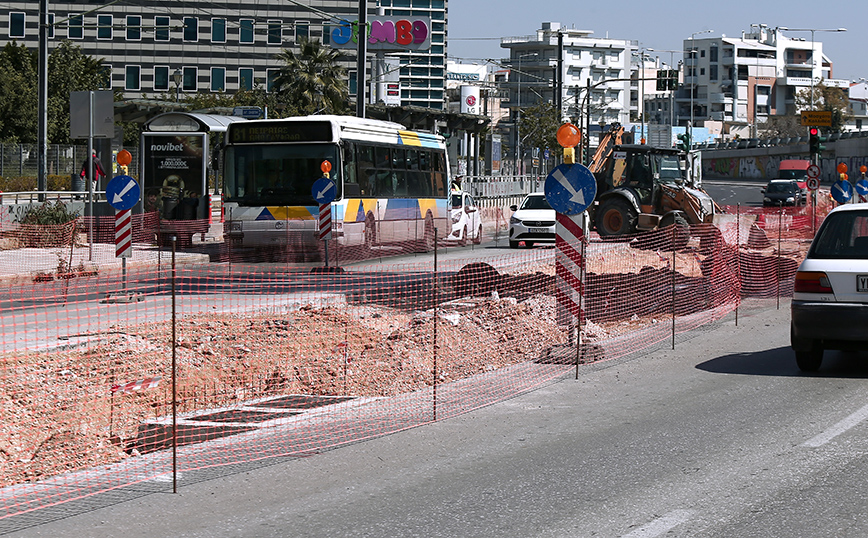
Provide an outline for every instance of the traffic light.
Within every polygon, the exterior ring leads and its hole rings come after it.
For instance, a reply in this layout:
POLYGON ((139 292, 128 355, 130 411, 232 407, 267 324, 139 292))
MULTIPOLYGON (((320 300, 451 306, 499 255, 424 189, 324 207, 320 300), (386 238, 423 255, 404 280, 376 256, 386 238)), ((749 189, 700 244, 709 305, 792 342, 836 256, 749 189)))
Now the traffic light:
POLYGON ((451 142, 452 132, 447 130, 444 130, 439 133, 443 136, 445 140, 446 146, 451 146, 451 142))
POLYGON ((690 133, 683 133, 678 135, 677 136, 678 141, 676 144, 677 149, 685 152, 690 151, 691 147, 690 133))
POLYGON ((825 150, 825 146, 823 144, 827 139, 826 137, 820 136, 820 132, 819 128, 815 127, 810 127, 809 132, 809 150, 811 155, 819 155, 825 150))

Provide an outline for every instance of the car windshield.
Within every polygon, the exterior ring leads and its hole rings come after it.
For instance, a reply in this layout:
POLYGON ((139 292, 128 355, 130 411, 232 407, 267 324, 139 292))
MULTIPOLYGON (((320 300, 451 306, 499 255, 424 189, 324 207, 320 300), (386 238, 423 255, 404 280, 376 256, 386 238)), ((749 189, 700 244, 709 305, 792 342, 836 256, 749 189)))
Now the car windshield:
POLYGON ((462 206, 462 196, 459 192, 458 194, 452 194, 451 199, 451 204, 453 208, 463 207, 462 206))
POLYGON ((772 182, 767 186, 766 193, 789 193, 794 191, 794 184, 789 182, 772 182))
POLYGON ((863 211, 843 211, 831 214, 827 217, 819 231, 817 236, 813 243, 808 256, 812 258, 829 259, 868 259, 868 210, 863 211))
POLYGON ((791 179, 802 180, 807 178, 807 174, 805 170, 781 170, 778 175, 782 179, 791 179))
POLYGON ((545 196, 530 196, 525 199, 520 208, 521 209, 531 209, 535 210, 542 209, 552 209, 548 202, 545 196))

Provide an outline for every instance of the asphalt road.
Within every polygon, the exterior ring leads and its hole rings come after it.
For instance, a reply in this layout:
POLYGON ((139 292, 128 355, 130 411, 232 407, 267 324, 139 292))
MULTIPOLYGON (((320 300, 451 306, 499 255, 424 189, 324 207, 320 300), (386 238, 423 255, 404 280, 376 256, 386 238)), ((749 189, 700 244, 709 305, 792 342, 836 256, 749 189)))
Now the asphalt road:
POLYGON ((631 358, 582 367, 579 374, 521 396, 456 418, 306 457, 235 472, 207 480, 182 475, 176 495, 164 478, 133 486, 144 493, 130 500, 92 498, 85 509, 57 507, 50 517, 39 512, 19 517, 33 525, 10 536, 349 537, 601 537, 868 536, 865 502, 868 479, 868 386, 868 354, 829 353, 819 375, 800 375, 788 346, 788 302, 780 307, 760 310, 697 332, 688 340, 631 358))

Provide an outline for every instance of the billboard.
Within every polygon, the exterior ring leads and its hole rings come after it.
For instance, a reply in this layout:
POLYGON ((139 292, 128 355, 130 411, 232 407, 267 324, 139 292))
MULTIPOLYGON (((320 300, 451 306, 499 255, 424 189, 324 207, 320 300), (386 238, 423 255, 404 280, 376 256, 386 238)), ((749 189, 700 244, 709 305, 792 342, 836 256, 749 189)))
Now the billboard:
MULTIPOLYGON (((431 17, 409 16, 405 17, 397 16, 372 16, 368 21, 367 50, 388 51, 429 50, 431 45, 430 31, 431 27, 431 17)), ((356 48, 358 41, 358 20, 352 21, 343 20, 331 33, 331 45, 335 48, 356 48)))
POLYGON ((205 218, 205 204, 201 200, 207 200, 207 185, 206 180, 208 151, 206 133, 142 133, 142 187, 144 212, 160 211, 162 220, 189 220, 205 218))

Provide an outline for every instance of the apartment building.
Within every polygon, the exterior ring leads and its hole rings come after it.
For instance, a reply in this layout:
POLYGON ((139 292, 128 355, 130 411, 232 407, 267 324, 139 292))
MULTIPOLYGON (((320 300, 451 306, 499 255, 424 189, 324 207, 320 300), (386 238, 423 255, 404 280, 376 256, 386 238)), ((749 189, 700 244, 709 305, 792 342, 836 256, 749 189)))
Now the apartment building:
MULTIPOLYGON (((340 61, 348 70, 351 95, 356 93, 357 83, 355 43, 351 39, 350 23, 358 20, 358 2, 347 0, 309 0, 305 2, 273 2, 266 0, 238 0, 182 1, 140 0, 112 3, 106 1, 80 0, 74 2, 49 2, 49 48, 66 38, 80 47, 85 54, 102 59, 111 71, 111 87, 123 90, 126 98, 173 97, 187 93, 231 93, 256 87, 269 89, 281 65, 275 58, 283 49, 294 48, 301 37, 320 40, 324 45, 344 49, 340 61)), ((443 107, 445 84, 445 45, 447 0, 381 0, 380 10, 372 5, 367 16, 369 24, 384 16, 384 21, 399 17, 423 21, 426 48, 408 47, 402 52, 388 51, 400 58, 401 103, 439 109, 443 107)), ((0 2, 0 46, 13 41, 33 49, 38 47, 39 2, 25 1, 0 2)), ((370 59, 376 54, 372 45, 370 59)))
POLYGON ((557 22, 544 22, 534 35, 502 38, 500 47, 510 49, 509 58, 503 62, 516 72, 510 76, 510 106, 523 108, 542 101, 555 102, 552 83, 558 63, 559 48, 563 48, 560 96, 562 116, 577 119, 589 113, 591 126, 616 122, 626 125, 630 121, 632 56, 639 43, 630 40, 592 37, 592 31, 567 28, 557 22))
POLYGON ((753 26, 738 39, 725 36, 689 39, 683 41, 685 64, 682 90, 677 97, 679 119, 682 125, 692 117, 697 126, 709 121, 755 126, 764 122, 771 115, 797 114, 796 96, 820 80, 827 86, 849 88, 849 81, 833 79, 833 63, 823 52, 823 43, 806 38, 784 28, 772 28, 762 24, 753 26))

